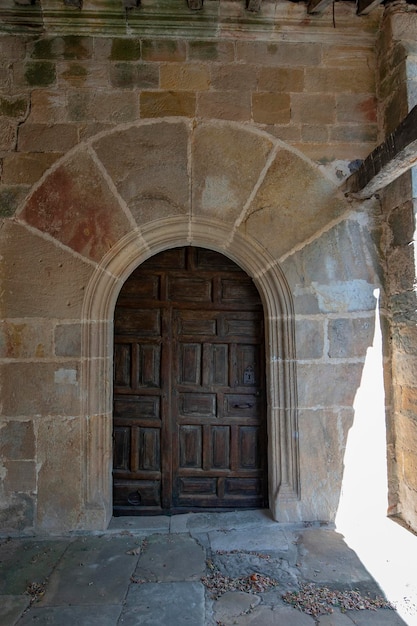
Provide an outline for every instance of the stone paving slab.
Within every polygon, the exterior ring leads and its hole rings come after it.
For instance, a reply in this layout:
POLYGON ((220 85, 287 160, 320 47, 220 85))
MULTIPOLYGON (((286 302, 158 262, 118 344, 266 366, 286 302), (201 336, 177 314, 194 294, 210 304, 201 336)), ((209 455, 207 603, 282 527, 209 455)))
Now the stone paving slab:
POLYGON ((315 626, 315 620, 311 617, 300 612, 290 607, 285 607, 274 609, 263 606, 257 606, 254 610, 247 614, 238 617, 226 619, 223 622, 225 626, 230 626, 234 625, 239 626, 315 626))
POLYGON ((120 604, 125 597, 128 584, 137 564, 138 556, 126 553, 138 546, 138 540, 130 537, 89 537, 79 538, 70 543, 63 559, 57 565, 48 582, 46 593, 39 602, 39 606, 54 605, 69 605, 120 604))
POLYGON ((154 533, 168 533, 170 529, 171 518, 167 516, 126 516, 124 517, 113 517, 106 532, 107 533, 119 534, 120 532, 127 531, 133 534, 139 534, 148 535, 154 533))
POLYGON ((195 582, 172 582, 170 583, 149 583, 131 586, 126 599, 126 605, 119 622, 119 626, 199 626, 204 624, 205 606, 205 596, 203 584, 195 582))
POLYGON ((300 571, 304 580, 313 582, 319 585, 327 584, 344 585, 349 588, 357 587, 358 583, 367 583, 374 588, 367 590, 381 593, 369 573, 359 559, 354 551, 349 548, 344 541, 342 535, 332 530, 318 529, 313 528, 299 532, 298 539, 299 556, 301 561, 300 571))
POLYGON ((223 622, 227 619, 231 619, 241 615, 254 608, 260 603, 261 599, 259 596, 252 594, 236 591, 238 592, 227 592, 220 597, 213 605, 214 614, 216 622, 223 622))
POLYGON ((100 604, 96 606, 81 607, 77 606, 73 607, 49 607, 41 608, 35 607, 28 613, 19 620, 16 626, 57 626, 116 626, 123 606, 104 606, 100 604))
POLYGON ((250 528, 234 530, 216 531, 212 531, 208 533, 209 540, 212 551, 229 551, 237 550, 259 552, 266 552, 278 555, 289 560, 295 553, 295 546, 291 545, 285 532, 275 527, 267 527, 262 529, 254 528, 250 528))
POLYGON ((2 595, 0 598, 0 624, 6 626, 15 624, 17 620, 29 605, 30 599, 28 595, 21 596, 7 595, 2 595))
POLYGON ((135 577, 144 579, 148 581, 161 582, 186 581, 199 580, 204 575, 206 567, 205 552, 196 541, 187 535, 152 535, 147 541, 141 553, 135 573, 135 577))
POLYGON ((404 622, 400 616, 393 610, 381 609, 377 611, 347 611, 347 614, 356 626, 404 626, 404 622))
POLYGON ((56 563, 63 555, 69 544, 69 540, 49 540, 41 541, 30 539, 13 539, 3 541, 0 545, 0 594, 7 595, 20 595, 24 594, 29 584, 34 582, 41 583, 49 577, 56 563))

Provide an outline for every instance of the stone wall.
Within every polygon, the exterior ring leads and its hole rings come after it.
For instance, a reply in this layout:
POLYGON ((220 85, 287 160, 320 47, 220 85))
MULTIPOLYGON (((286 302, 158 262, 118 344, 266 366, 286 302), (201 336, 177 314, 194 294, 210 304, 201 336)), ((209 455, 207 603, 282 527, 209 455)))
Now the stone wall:
MULTIPOLYGON (((389 312, 390 328, 387 346, 391 352, 390 366, 392 371, 387 372, 387 418, 389 477, 389 513, 415 530, 417 526, 417 483, 416 460, 417 438, 416 410, 417 406, 416 365, 417 346, 415 278, 415 222, 417 186, 415 167, 387 187, 382 196, 384 214, 383 245, 386 268, 386 306, 389 312)), ((387 133, 391 132, 396 126, 417 103, 417 45, 416 41, 417 15, 415 8, 398 4, 387 11, 379 41, 379 98, 383 130, 387 133)))
POLYGON ((119 289, 134 267, 159 250, 188 243, 218 250, 239 263, 254 278, 263 299, 267 326, 267 353, 270 507, 277 520, 334 520, 339 501, 346 439, 354 418, 353 402, 359 386, 367 348, 372 344, 376 303, 373 290, 384 285, 378 250, 382 231, 379 201, 348 201, 339 188, 352 167, 376 145, 378 131, 376 97, 376 38, 381 13, 360 20, 348 4, 338 3, 335 30, 330 15, 305 21, 305 6, 282 4, 279 28, 241 27, 236 3, 228 3, 229 27, 206 33, 196 28, 158 36, 156 32, 126 36, 106 34, 87 36, 78 32, 45 35, 5 34, 0 37, 0 154, 2 163, 0 193, 2 266, 0 351, 2 384, 0 517, 2 530, 43 532, 105 527, 111 514, 111 404, 112 316, 119 289))

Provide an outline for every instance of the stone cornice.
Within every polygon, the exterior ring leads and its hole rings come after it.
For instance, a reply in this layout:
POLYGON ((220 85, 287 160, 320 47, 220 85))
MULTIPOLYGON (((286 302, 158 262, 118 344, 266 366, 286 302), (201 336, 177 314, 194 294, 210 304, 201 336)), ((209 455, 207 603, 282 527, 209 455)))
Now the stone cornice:
POLYGON ((376 10, 369 16, 362 18, 356 16, 354 2, 338 2, 335 8, 335 28, 331 9, 318 16, 308 16, 305 3, 292 3, 285 0, 274 2, 263 1, 261 12, 255 13, 246 10, 244 3, 236 0, 206 0, 202 11, 191 11, 186 2, 169 0, 143 0, 140 6, 134 9, 125 9, 121 0, 100 0, 84 1, 82 10, 66 6, 57 0, 42 0, 40 5, 14 5, 12 0, 6 0, 10 6, 0 8, 0 32, 29 34, 33 33, 103 35, 128 35, 211 39, 217 37, 246 39, 250 34, 250 39, 299 40, 305 36, 309 41, 320 40, 324 35, 327 40, 339 40, 341 36, 373 41, 381 18, 381 10, 376 10))

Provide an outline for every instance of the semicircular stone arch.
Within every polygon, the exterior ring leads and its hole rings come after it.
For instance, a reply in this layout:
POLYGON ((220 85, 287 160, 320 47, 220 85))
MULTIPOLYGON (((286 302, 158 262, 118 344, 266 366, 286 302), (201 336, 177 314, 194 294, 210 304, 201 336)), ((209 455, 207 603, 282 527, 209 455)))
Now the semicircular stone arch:
MULTIPOLYGON (((267 133, 245 125, 214 120, 198 123, 177 117, 139 122, 100 134, 79 145, 54 165, 37 184, 16 217, 17 224, 83 264, 82 286, 74 277, 73 290, 84 291, 79 319, 82 335, 80 359, 80 498, 75 528, 105 528, 111 515, 112 338, 114 309, 119 291, 132 270, 152 255, 169 248, 190 245, 212 249, 231 258, 253 278, 263 301, 266 325, 269 501, 274 519, 293 522, 299 519, 300 480, 297 441, 297 392, 293 302, 291 293, 279 264, 295 249, 346 214, 347 205, 333 184, 307 159, 267 133)), ((57 268, 56 286, 61 285, 57 268)))

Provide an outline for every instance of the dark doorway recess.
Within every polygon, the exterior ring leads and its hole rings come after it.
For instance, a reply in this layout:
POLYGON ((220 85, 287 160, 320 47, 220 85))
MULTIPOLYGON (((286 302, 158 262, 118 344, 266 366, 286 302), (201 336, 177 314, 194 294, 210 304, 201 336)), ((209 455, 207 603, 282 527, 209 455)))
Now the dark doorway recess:
POLYGON ((185 247, 167 250, 151 258, 136 269, 122 287, 115 310, 114 369, 113 499, 114 515, 167 514, 191 511, 267 507, 267 455, 264 328, 262 303, 251 278, 233 262, 221 254, 201 248, 185 247))

